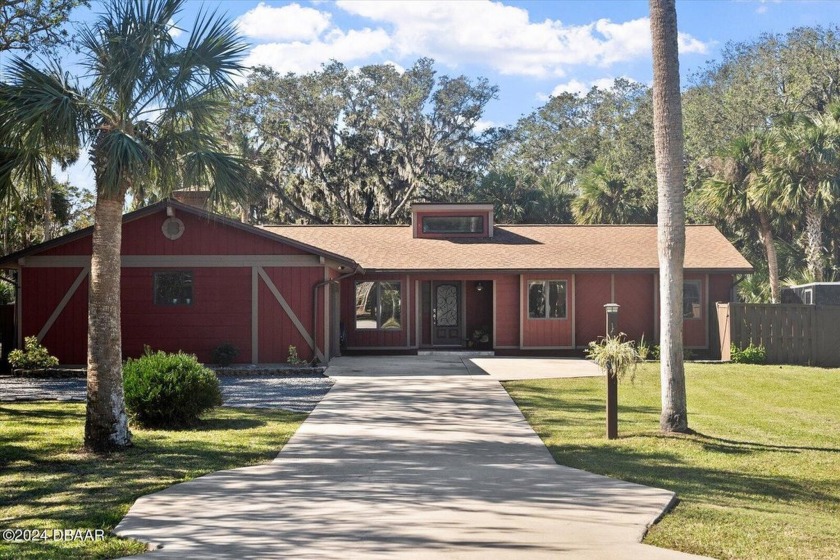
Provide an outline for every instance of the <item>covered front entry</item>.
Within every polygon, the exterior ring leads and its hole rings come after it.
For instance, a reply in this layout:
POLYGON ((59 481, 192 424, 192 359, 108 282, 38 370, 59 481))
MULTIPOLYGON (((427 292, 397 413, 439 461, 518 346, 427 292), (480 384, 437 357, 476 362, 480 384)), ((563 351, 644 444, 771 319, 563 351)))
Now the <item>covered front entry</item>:
POLYGON ((489 280, 439 277, 418 281, 418 316, 421 320, 417 326, 419 330, 418 335, 419 349, 450 349, 493 350, 493 315, 494 303, 493 290, 494 282, 489 280))
POLYGON ((464 329, 462 297, 462 282, 456 281, 446 281, 444 282, 432 282, 432 345, 439 347, 460 347, 464 345, 465 336, 464 329))

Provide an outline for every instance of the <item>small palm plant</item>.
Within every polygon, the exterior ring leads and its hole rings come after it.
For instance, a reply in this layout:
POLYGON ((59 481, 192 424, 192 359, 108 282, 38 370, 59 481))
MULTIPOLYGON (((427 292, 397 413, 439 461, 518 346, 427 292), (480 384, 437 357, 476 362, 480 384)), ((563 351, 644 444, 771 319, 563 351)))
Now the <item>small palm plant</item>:
POLYGON ((632 382, 635 378, 636 365, 642 360, 633 340, 625 340, 626 336, 623 332, 615 336, 607 336, 597 341, 590 342, 586 353, 588 358, 593 360, 607 375, 622 379, 629 375, 632 382))
POLYGON ((624 332, 614 336, 607 336, 598 341, 590 342, 586 355, 595 362, 607 375, 607 397, 606 401, 607 439, 614 439, 618 437, 618 404, 618 380, 629 375, 632 383, 635 377, 636 366, 641 359, 633 341, 626 341, 624 332))

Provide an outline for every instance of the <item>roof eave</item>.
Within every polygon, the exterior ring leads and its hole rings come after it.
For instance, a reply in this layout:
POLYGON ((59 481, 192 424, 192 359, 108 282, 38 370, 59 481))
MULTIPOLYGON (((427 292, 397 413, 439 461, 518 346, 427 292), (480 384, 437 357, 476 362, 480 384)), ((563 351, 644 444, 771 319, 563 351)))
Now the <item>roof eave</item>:
MULTIPOLYGON (((286 244, 304 251, 333 260, 357 270, 363 270, 361 266, 353 259, 280 235, 264 229, 237 221, 215 213, 182 203, 174 199, 166 199, 129 213, 123 215, 123 225, 130 222, 155 213, 166 207, 170 207, 225 225, 268 239, 286 244)), ((0 258, 0 269, 17 269, 19 259, 26 256, 42 252, 84 237, 93 233, 93 225, 48 241, 15 252, 0 258)))

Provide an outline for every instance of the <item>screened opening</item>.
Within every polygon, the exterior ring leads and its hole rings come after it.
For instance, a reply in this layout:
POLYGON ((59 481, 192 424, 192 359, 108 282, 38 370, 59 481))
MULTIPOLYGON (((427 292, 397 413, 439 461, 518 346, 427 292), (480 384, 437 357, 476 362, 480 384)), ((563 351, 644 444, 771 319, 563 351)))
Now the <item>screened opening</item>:
POLYGON ((422 227, 423 233, 483 233, 484 229, 484 216, 424 216, 422 219, 422 227))
POLYGON ((535 281, 529 282, 528 293, 528 300, 529 318, 536 319, 564 319, 567 315, 566 292, 566 281, 556 280, 549 280, 545 281, 535 281))
POLYGON ((683 288, 683 315, 684 319, 699 319, 702 317, 701 310, 701 285, 700 281, 685 281, 683 288))
POLYGON ((373 282, 356 282, 356 329, 383 329, 388 330, 401 328, 401 286, 399 281, 377 281, 373 282))
POLYGON ((193 301, 193 273, 189 271, 173 271, 171 272, 158 272, 154 273, 154 301, 155 305, 191 305, 193 301))

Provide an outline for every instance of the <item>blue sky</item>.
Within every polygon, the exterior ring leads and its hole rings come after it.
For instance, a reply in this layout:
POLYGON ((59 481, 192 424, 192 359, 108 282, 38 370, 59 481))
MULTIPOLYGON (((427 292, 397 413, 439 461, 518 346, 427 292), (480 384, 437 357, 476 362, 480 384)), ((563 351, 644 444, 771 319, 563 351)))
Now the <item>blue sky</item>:
MULTIPOLYGON (((316 69, 332 58, 351 66, 388 62, 404 68, 423 55, 435 58, 440 74, 486 77, 500 88, 499 97, 488 105, 481 126, 508 125, 542 105, 552 93, 563 91, 584 92, 594 85, 606 86, 619 76, 645 83, 652 81, 647 1, 624 0, 504 1, 476 0, 452 1, 304 1, 291 2, 244 0, 205 2, 189 0, 176 25, 188 31, 199 8, 219 9, 237 22, 240 32, 252 46, 246 63, 270 65, 280 71, 308 72, 316 69)), ((840 23, 840 2, 836 1, 685 0, 677 2, 683 82, 707 61, 716 59, 726 42, 751 40, 766 32, 784 32, 796 26, 840 23)), ((90 172, 82 162, 59 176, 82 186, 90 183, 90 172)), ((73 19, 82 23, 101 7, 95 0, 90 9, 76 12, 73 19)))

